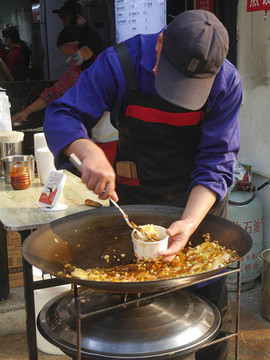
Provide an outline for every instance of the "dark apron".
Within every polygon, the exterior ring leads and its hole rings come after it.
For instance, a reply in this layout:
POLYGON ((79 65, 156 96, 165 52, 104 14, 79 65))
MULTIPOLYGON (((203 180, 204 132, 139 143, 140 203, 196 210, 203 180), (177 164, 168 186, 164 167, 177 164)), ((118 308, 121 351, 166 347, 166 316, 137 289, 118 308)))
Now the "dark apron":
MULTIPOLYGON (((125 110, 118 109, 118 117, 124 121, 113 123, 119 130, 119 139, 116 160, 117 185, 116 189, 119 197, 119 204, 155 204, 185 207, 188 196, 188 189, 190 181, 190 174, 194 167, 200 139, 200 123, 205 113, 205 107, 198 111, 192 112, 171 104, 167 102, 158 96, 143 96, 139 91, 132 64, 125 44, 121 43, 115 47, 119 57, 128 87, 127 106, 125 110)), ((217 281, 213 279, 211 284, 205 283, 201 284, 202 289, 196 289, 216 304, 221 312, 223 325, 221 330, 230 331, 231 315, 227 308, 227 292, 225 284, 225 277, 217 281)), ((216 345, 200 350, 196 353, 196 360, 212 359, 219 360, 227 360, 228 346, 228 341, 224 341, 216 345)), ((212 207, 209 212, 217 216, 226 217, 227 211, 228 196, 226 196, 221 203, 212 207)))
POLYGON ((154 204, 184 207, 188 197, 188 187, 190 183, 190 174, 194 168, 201 132, 200 125, 205 113, 204 108, 197 111, 190 111, 170 103, 157 96, 142 95, 139 90, 130 57, 124 42, 115 47, 119 57, 127 83, 128 93, 126 100, 126 107, 120 116, 123 120, 117 123, 119 134, 119 139, 116 157, 117 189, 120 204, 154 204))

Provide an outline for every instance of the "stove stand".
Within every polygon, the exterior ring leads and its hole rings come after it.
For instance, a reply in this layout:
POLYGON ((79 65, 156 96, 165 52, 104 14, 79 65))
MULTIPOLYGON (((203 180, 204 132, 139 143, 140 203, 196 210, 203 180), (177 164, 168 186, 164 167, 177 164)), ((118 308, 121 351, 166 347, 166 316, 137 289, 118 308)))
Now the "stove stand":
MULTIPOLYGON (((229 268, 228 272, 212 276, 208 280, 237 273, 237 311, 235 321, 235 331, 228 333, 220 339, 214 339, 218 333, 221 323, 220 313, 214 304, 208 300, 197 296, 184 289, 173 289, 152 294, 133 294, 107 293, 74 285, 74 290, 59 296, 47 303, 41 311, 38 318, 38 328, 44 337, 74 359, 78 360, 95 359, 119 359, 123 360, 152 359, 183 359, 200 349, 235 337, 235 359, 238 360, 239 352, 239 324, 240 302, 241 266, 239 261, 236 268, 229 268)), ((206 281, 200 280, 195 283, 206 281)))

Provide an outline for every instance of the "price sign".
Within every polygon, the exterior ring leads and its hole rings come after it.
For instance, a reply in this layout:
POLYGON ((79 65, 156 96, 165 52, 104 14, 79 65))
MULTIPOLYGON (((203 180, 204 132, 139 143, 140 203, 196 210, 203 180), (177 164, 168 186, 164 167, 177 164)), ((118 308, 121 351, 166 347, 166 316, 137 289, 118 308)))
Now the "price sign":
POLYGON ((134 36, 138 34, 147 34, 156 33, 162 30, 166 25, 166 0, 115 0, 115 20, 116 38, 116 42, 118 43, 134 36))

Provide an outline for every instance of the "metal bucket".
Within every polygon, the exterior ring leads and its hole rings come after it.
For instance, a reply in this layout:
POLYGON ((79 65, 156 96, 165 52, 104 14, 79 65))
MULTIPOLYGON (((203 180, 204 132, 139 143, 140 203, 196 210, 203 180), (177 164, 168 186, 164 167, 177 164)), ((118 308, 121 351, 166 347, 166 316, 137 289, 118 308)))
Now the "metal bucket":
POLYGON ((35 157, 32 155, 13 155, 11 156, 7 156, 3 158, 2 159, 3 168, 4 172, 5 182, 10 184, 11 182, 10 174, 13 165, 17 165, 24 166, 27 168, 30 173, 30 177, 31 183, 34 179, 35 175, 35 157))
MULTIPOLYGON (((23 141, 18 141, 20 142, 6 142, 0 143, 0 160, 4 157, 12 155, 20 155, 22 154, 23 146, 23 141)), ((4 170, 3 161, 0 161, 0 176, 4 177, 4 170)))
POLYGON ((268 320, 270 320, 270 249, 268 249, 263 251, 259 257, 262 263, 262 315, 268 320))

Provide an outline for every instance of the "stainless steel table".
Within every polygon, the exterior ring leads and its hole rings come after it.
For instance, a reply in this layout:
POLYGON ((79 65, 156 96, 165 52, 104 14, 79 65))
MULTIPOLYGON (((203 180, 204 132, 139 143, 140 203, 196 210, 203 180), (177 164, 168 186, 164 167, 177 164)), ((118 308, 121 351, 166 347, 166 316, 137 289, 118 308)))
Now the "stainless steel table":
MULTIPOLYGON (((43 187, 40 183, 39 177, 35 179, 27 190, 13 190, 11 185, 5 183, 4 179, 0 179, 0 300, 7 300, 9 293, 8 268, 7 251, 7 231, 18 231, 21 235, 22 243, 28 235, 34 230, 45 224, 58 219, 78 212, 87 210, 91 211, 96 209, 85 205, 83 201, 87 198, 98 201, 104 206, 109 206, 109 200, 103 201, 99 200, 93 192, 89 191, 79 178, 68 171, 64 170, 67 177, 63 192, 58 202, 68 205, 66 209, 58 212, 44 212, 38 202, 43 187)), ((37 360, 37 354, 36 331, 35 321, 34 290, 64 284, 57 279, 52 279, 33 282, 32 266, 23 259, 24 285, 26 316, 26 324, 29 360, 37 360)))

